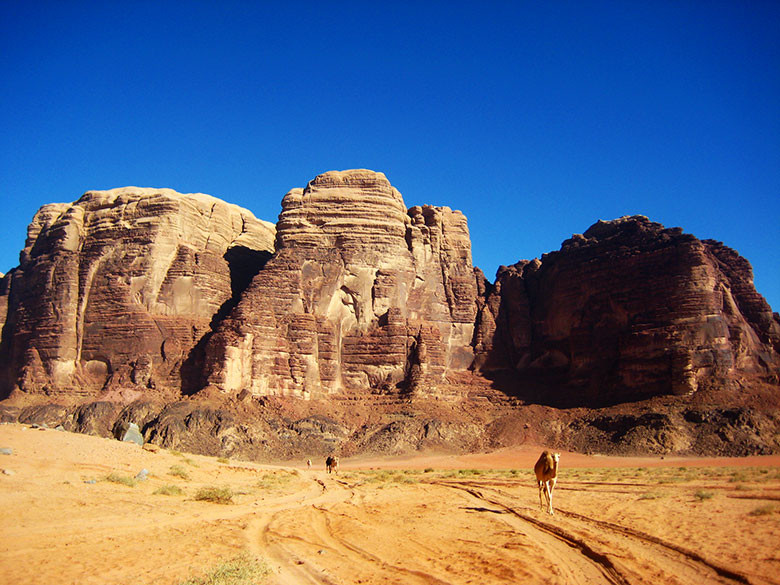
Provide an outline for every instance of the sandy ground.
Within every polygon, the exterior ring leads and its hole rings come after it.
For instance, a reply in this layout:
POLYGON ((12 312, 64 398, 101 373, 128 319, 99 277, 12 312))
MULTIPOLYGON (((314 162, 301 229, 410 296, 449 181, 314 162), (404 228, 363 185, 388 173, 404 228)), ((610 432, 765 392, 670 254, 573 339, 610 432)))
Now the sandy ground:
POLYGON ((531 468, 541 449, 530 447, 490 454, 462 456, 428 455, 343 461, 338 474, 328 475, 319 459, 310 471, 296 461, 294 466, 270 466, 164 451, 153 453, 119 441, 15 425, 0 425, 0 448, 12 449, 12 455, 0 454, 0 584, 178 584, 244 552, 266 561, 271 571, 266 583, 280 585, 331 584, 490 584, 495 583, 630 584, 780 583, 780 457, 733 459, 636 458, 591 457, 563 452, 552 516, 541 511, 531 468), (234 503, 226 505, 195 499, 199 489, 209 486, 231 489, 234 503), (129 486, 119 482, 132 477, 145 468, 150 478, 129 486), (163 496, 161 488, 182 493, 163 496))

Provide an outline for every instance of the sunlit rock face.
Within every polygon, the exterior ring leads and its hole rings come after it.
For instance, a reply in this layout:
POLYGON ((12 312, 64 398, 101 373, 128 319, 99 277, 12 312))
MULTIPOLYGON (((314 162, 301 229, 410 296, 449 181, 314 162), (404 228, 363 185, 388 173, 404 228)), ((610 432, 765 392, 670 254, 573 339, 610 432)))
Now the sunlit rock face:
POLYGON ((271 254, 275 232, 273 225, 256 219, 251 212, 204 194, 180 194, 171 190, 128 187, 106 191, 89 191, 73 204, 52 204, 42 207, 31 222, 19 267, 8 274, 8 315, 0 354, 4 365, 1 394, 7 395, 14 389, 34 393, 89 395, 115 387, 180 392, 182 367, 219 309, 235 295, 237 283, 249 280, 271 254))
POLYGON ((500 268, 495 286, 480 313, 477 334, 477 364, 483 372, 511 371, 517 389, 534 388, 534 399, 555 403, 590 405, 625 402, 662 394, 688 395, 704 388, 732 386, 737 391, 745 381, 760 380, 776 383, 780 365, 780 322, 764 299, 755 291, 750 263, 719 242, 698 239, 677 228, 668 229, 639 215, 595 224, 589 230, 564 242, 560 250, 533 261, 500 268))
POLYGON ((320 174, 303 189, 294 189, 285 195, 277 227, 275 255, 255 278, 234 311, 223 321, 209 342, 206 354, 206 382, 227 393, 247 391, 255 395, 289 395, 313 397, 337 393, 405 392, 434 393, 448 371, 468 369, 473 359, 471 343, 476 312, 476 289, 466 217, 446 207, 405 207, 402 197, 383 174, 363 169, 320 174))

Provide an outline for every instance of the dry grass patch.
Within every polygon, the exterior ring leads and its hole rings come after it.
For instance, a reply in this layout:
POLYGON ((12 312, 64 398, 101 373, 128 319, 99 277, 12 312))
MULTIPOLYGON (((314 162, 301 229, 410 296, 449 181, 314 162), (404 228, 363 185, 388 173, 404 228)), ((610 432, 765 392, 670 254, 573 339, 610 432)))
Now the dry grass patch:
POLYGON ((764 516, 773 514, 778 512, 778 506, 773 504, 765 505, 756 508, 752 510, 749 514, 751 516, 764 516))
POLYGON ((188 472, 183 466, 179 465, 172 465, 169 471, 169 475, 175 476, 185 480, 191 480, 188 472))
POLYGON ((299 475, 295 472, 281 471, 271 471, 267 472, 263 472, 254 487, 267 491, 279 490, 285 487, 294 479, 299 475))
POLYGON ((184 494, 184 492, 179 486, 173 485, 165 485, 156 489, 153 493, 153 495, 165 495, 180 496, 184 494))
POLYGON ((137 480, 131 477, 122 475, 115 473, 110 473, 105 479, 110 482, 119 484, 124 485, 128 487, 133 487, 137 484, 137 480))
POLYGON ((221 504, 232 504, 234 493, 230 487, 222 487, 208 486, 199 489, 195 495, 195 500, 200 501, 206 501, 221 504))
POLYGON ((265 562, 254 558, 245 553, 214 568, 207 576, 188 579, 179 585, 255 585, 266 582, 266 578, 271 572, 265 562))
POLYGON ((650 492, 646 492, 642 494, 639 496, 639 500, 655 500, 664 497, 664 494, 657 492, 652 491, 650 492))

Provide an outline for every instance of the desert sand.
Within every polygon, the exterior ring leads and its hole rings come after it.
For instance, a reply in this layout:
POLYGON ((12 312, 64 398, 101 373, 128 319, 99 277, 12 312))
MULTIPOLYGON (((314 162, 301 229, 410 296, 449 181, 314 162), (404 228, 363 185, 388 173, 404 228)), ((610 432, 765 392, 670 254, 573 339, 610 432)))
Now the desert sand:
POLYGON ((552 517, 541 510, 531 468, 542 447, 530 446, 496 453, 464 456, 428 454, 342 460, 338 474, 328 475, 319 457, 310 470, 302 462, 268 465, 167 451, 149 452, 134 444, 9 423, 0 427, 0 446, 12 452, 0 455, 0 537, 0 584, 177 584, 208 573, 214 567, 243 553, 261 560, 269 567, 265 583, 281 585, 348 584, 651 583, 780 583, 780 456, 733 459, 619 458, 563 453, 552 517), (229 493, 231 504, 197 499, 200 489, 211 486, 229 493), (131 481, 144 468, 149 479, 131 481))

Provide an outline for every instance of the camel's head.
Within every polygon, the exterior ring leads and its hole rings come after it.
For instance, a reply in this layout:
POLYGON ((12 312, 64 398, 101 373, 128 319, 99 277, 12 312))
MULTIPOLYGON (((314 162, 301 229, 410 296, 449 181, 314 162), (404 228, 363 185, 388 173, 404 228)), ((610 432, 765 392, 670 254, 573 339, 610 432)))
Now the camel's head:
POLYGON ((560 453, 553 453, 552 456, 555 463, 557 465, 560 459, 560 453))

